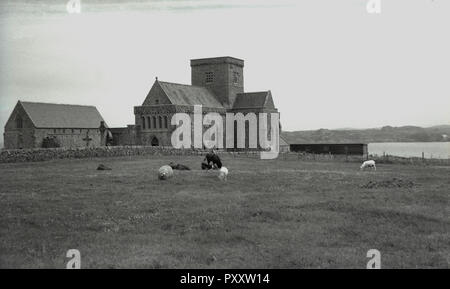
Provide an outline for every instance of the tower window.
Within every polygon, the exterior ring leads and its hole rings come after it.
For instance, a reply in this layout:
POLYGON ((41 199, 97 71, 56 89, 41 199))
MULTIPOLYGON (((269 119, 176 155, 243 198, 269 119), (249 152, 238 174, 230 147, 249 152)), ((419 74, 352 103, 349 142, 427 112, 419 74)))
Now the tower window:
POLYGON ((157 97, 155 100, 155 104, 159 104, 159 99, 157 97))
POLYGON ((206 83, 212 83, 214 80, 214 73, 212 72, 206 72, 205 75, 206 83))
POLYGON ((21 117, 19 116, 18 116, 15 121, 16 121, 16 128, 21 129, 23 128, 23 121, 21 117))

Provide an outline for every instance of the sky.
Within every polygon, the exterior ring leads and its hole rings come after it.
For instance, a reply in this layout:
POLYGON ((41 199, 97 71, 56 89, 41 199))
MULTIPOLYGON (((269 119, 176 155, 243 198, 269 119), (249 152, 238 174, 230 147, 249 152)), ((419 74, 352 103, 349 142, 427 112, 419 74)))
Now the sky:
POLYGON ((67 0, 21 0, 17 1, 0 1, 0 134, 17 100, 89 105, 95 105, 111 128, 134 123, 133 107, 141 105, 156 77, 163 81, 190 84, 190 59, 223 56, 232 56, 245 60, 244 77, 245 92, 271 90, 275 104, 280 111, 283 130, 306 130, 324 128, 361 128, 408 125, 429 126, 450 123, 450 0, 381 0, 381 14, 369 14, 366 9, 367 0, 199 0, 143 1, 81 0, 81 14, 69 14, 66 9, 67 0))

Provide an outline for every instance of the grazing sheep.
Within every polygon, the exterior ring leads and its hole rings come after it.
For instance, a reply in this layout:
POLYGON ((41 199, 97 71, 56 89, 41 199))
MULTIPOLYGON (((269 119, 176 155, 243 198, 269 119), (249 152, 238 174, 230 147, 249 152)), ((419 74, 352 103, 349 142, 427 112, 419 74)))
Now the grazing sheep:
POLYGON ((161 180, 166 180, 172 177, 173 175, 173 171, 171 167, 167 165, 163 165, 165 166, 160 167, 158 174, 158 178, 161 180))
POLYGON ((364 162, 363 163, 360 167, 360 170, 364 170, 366 168, 371 168, 375 170, 376 172, 376 168, 375 161, 373 160, 369 160, 364 162))
POLYGON ((110 170, 112 169, 108 167, 103 164, 100 164, 97 169, 98 170, 110 170))
POLYGON ((219 170, 219 174, 218 176, 220 180, 225 181, 227 180, 228 170, 226 167, 221 167, 219 170))
POLYGON ((190 168, 189 167, 182 164, 178 164, 173 162, 170 162, 169 165, 173 170, 190 170, 190 168))

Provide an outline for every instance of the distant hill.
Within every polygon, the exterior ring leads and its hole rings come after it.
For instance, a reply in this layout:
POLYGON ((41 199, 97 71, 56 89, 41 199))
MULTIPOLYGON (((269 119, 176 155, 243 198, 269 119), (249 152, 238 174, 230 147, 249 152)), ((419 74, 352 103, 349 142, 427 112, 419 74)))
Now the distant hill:
POLYGON ((431 142, 450 141, 450 125, 439 125, 425 128, 414 126, 405 126, 399 127, 385 126, 381 128, 361 129, 343 129, 333 130, 323 129, 307 131, 296 131, 290 132, 286 131, 282 132, 283 138, 289 143, 362 143, 385 142, 431 142))

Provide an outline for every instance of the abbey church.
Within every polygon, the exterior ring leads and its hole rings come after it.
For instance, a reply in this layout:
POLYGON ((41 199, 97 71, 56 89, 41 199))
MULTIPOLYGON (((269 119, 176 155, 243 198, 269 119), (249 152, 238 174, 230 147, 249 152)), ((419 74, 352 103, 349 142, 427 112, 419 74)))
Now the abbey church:
POLYGON ((181 112, 192 115, 194 105, 201 105, 203 113, 215 112, 224 117, 227 112, 246 114, 250 112, 257 114, 262 112, 271 113, 277 113, 270 91, 244 93, 244 61, 233 57, 219 57, 217 58, 195 59, 190 61, 191 69, 191 85, 179 84, 161 81, 156 79, 142 105, 134 108, 135 120, 136 125, 140 127, 139 139, 141 144, 170 146, 172 133, 175 127, 170 125, 170 121, 174 113, 181 112))
MULTIPOLYGON (((252 112, 257 115, 262 112, 269 113, 278 113, 273 101, 271 91, 251 92, 244 92, 244 61, 233 57, 219 57, 215 58, 195 59, 190 61, 191 71, 191 85, 173 83, 161 81, 156 78, 142 105, 134 107, 135 124, 120 128, 109 128, 95 107, 87 106, 77 106, 54 104, 38 104, 18 102, 5 127, 4 139, 5 149, 42 147, 49 139, 60 146, 76 147, 110 145, 136 145, 171 146, 171 135, 177 126, 171 124, 172 116, 176 113, 186 113, 192 117, 195 105, 201 105, 203 113, 216 112, 224 118, 227 112, 245 114, 252 112)), ((248 147, 248 134, 246 144, 248 147)))

